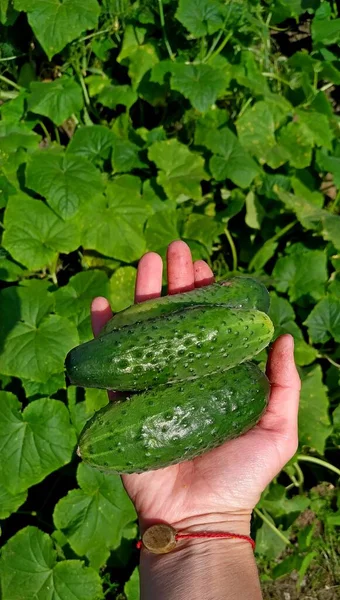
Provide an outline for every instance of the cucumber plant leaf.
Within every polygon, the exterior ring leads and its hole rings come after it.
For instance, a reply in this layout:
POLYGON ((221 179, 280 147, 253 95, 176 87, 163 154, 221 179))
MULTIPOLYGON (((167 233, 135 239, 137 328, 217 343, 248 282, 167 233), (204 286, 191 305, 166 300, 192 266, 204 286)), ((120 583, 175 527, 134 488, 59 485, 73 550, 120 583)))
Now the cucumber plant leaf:
POLYGON ((72 78, 64 76, 51 82, 32 82, 30 88, 31 93, 28 97, 28 109, 34 113, 48 117, 55 125, 60 125, 73 114, 77 114, 83 106, 83 96, 81 86, 72 78))
POLYGON ((66 153, 81 156, 90 161, 95 163, 100 159, 105 159, 109 158, 114 138, 113 133, 106 127, 99 125, 91 125, 78 128, 67 147, 66 153))
MULTIPOLYGON (((4 221, 5 231, 3 237, 3 245, 15 260, 32 270, 39 270, 49 265, 55 261, 59 253, 68 253, 76 249, 80 244, 80 233, 78 224, 74 221, 65 221, 53 212, 50 207, 40 200, 34 200, 29 196, 22 193, 10 197, 6 208, 4 221)), ((10 271, 14 271, 14 267, 10 271)), ((15 271, 19 273, 17 268, 15 271)))
POLYGON ((332 428, 328 412, 329 408, 329 401, 327 395, 327 389, 322 380, 322 371, 320 365, 315 365, 302 374, 302 383, 301 396, 299 410, 299 443, 317 451, 321 456, 324 452, 326 440, 332 432, 332 428))
POLYGON ((59 288, 55 293, 55 309, 57 314, 68 318, 71 322, 75 324, 78 330, 80 343, 87 341, 93 337, 92 334, 90 314, 90 308, 92 300, 97 296, 101 296, 108 297, 109 291, 109 281, 105 272, 97 270, 88 270, 77 274, 71 277, 67 285, 59 288))
POLYGON ((325 294, 325 286, 328 278, 327 269, 327 258, 325 252, 321 250, 311 250, 299 242, 287 248, 285 256, 279 258, 277 261, 273 271, 276 289, 281 292, 288 292, 291 301, 299 301, 305 296, 318 300, 325 294))
POLYGON ((0 480, 0 519, 3 520, 7 518, 14 512, 26 501, 27 495, 27 491, 23 491, 12 495, 0 480))
POLYGON ((149 159, 155 163, 159 170, 157 181, 163 188, 168 198, 174 201, 179 202, 189 199, 198 200, 202 199, 201 181, 210 179, 204 168, 204 161, 202 157, 192 152, 184 145, 180 143, 175 139, 170 140, 156 142, 149 147, 148 154, 149 159))
POLYGON ((209 65, 205 64, 200 64, 194 65, 182 63, 178 63, 172 67, 171 88, 181 93, 190 100, 192 106, 201 112, 207 111, 220 95, 226 89, 228 81, 227 75, 223 70, 215 69, 209 65))
POLYGON ((57 504, 54 511, 54 522, 56 527, 62 531, 67 538, 72 549, 80 556, 87 556, 92 567, 98 568, 104 564, 109 555, 111 549, 119 546, 124 527, 136 518, 136 514, 132 504, 126 493, 119 476, 109 475, 100 472, 82 463, 78 466, 77 478, 80 489, 70 491, 67 496, 61 499, 57 504))
POLYGON ((92 201, 103 189, 103 182, 100 173, 93 164, 83 157, 56 151, 48 151, 44 152, 40 151, 31 155, 26 172, 26 186, 44 197, 55 212, 64 219, 69 219, 77 213, 80 207, 92 201))
POLYGON ((134 303, 134 297, 136 277, 137 270, 131 266, 118 268, 113 274, 110 280, 110 304, 113 312, 118 312, 126 308, 134 303))
POLYGON ((0 418, 1 461, 0 470, 0 483, 13 494, 23 492, 29 487, 41 481, 49 474, 71 461, 76 441, 75 432, 70 422, 69 413, 66 407, 61 401, 45 398, 37 400, 31 403, 21 412, 21 404, 13 393, 1 391, 0 396, 1 409, 0 418))
POLYGON ((334 295, 329 294, 315 305, 305 322, 308 327, 309 334, 314 343, 326 343, 333 337, 336 342, 340 342, 340 298, 334 295))
POLYGON ((0 562, 1 583, 2 597, 14 600, 41 600, 96 600, 103 598, 101 581, 97 572, 90 567, 86 567, 81 560, 58 560, 57 553, 53 546, 53 542, 49 535, 35 527, 29 526, 17 532, 3 547, 0 562))
POLYGON ((206 137, 206 145, 214 154, 209 162, 209 168, 214 178, 218 181, 223 181, 228 178, 239 187, 244 188, 248 187, 256 176, 260 173, 260 168, 241 145, 237 137, 229 128, 224 128, 218 131, 211 131, 206 137))
POLYGON ((224 6, 219 2, 215 0, 179 0, 178 8, 175 16, 188 30, 194 37, 201 37, 208 34, 212 34, 223 28, 225 16, 224 13, 224 6))
POLYGON ((81 218, 82 224, 82 243, 85 248, 98 251, 106 256, 128 263, 139 259, 145 250, 145 240, 143 228, 145 222, 151 210, 141 202, 139 197, 122 197, 122 193, 119 193, 119 186, 114 179, 107 187, 107 197, 103 196, 84 207, 81 218))
POLYGON ((75 325, 65 318, 51 313, 54 307, 53 296, 46 291, 46 282, 32 279, 25 285, 8 287, 0 292, 0 304, 3 317, 0 327, 0 342, 2 350, 0 361, 0 373, 40 382, 47 382, 52 375, 63 372, 65 355, 70 349, 78 344, 79 340, 78 333, 75 325))
POLYGON ((97 0, 87 0, 85 5, 81 0, 63 0, 62 4, 59 0, 14 0, 14 7, 18 10, 22 10, 28 12, 28 21, 39 42, 50 60, 53 56, 59 52, 70 42, 79 36, 84 31, 95 28, 97 24, 100 10, 97 0))

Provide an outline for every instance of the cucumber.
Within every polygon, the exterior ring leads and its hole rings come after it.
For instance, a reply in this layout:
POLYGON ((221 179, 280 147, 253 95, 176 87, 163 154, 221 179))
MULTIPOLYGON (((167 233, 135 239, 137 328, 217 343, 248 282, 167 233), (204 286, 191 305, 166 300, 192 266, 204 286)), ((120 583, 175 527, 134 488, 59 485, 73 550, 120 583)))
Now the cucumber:
POLYGON ((239 436, 257 423, 267 406, 269 390, 269 383, 265 375, 253 363, 244 363, 212 377, 207 376, 181 384, 160 387, 136 394, 124 401, 110 403, 102 409, 85 425, 79 441, 78 453, 84 461, 101 470, 113 473, 123 473, 140 472, 160 468, 194 458, 232 438, 239 436))
POLYGON ((256 310, 230 309, 220 306, 207 306, 180 309, 164 317, 160 317, 119 329, 80 345, 69 352, 66 359, 66 369, 71 383, 81 386, 111 389, 125 391, 137 391, 160 385, 170 384, 220 372, 250 359, 267 346, 273 336, 273 325, 269 317, 263 312, 256 310))
POLYGON ((228 280, 192 290, 188 292, 153 299, 137 304, 135 304, 113 316, 104 327, 99 336, 105 335, 113 330, 124 326, 131 325, 137 322, 159 317, 170 313, 181 308, 190 307, 197 305, 209 304, 216 305, 220 304, 230 308, 255 309, 268 313, 270 297, 266 287, 260 282, 250 277, 235 277, 228 280))

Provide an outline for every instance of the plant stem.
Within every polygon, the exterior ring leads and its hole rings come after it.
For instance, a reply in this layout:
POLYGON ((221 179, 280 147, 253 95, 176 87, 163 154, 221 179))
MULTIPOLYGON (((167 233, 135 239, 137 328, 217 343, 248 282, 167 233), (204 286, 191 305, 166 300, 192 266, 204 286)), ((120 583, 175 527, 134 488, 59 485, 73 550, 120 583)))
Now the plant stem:
POLYGON ((0 80, 1 80, 9 85, 13 87, 19 91, 20 91, 24 88, 21 87, 17 84, 3 75, 0 75, 0 80))
POLYGON ((45 125, 42 121, 39 121, 40 126, 44 133, 46 138, 50 141, 51 141, 51 137, 45 125))
POLYGON ((249 271, 253 269, 254 264, 258 255, 262 250, 264 246, 274 242, 276 241, 287 233, 290 229, 294 227, 298 222, 299 221, 295 220, 294 221, 290 223, 283 228, 276 234, 267 240, 266 241, 265 243, 260 249, 253 257, 249 264, 248 269, 249 271))
POLYGON ((223 30, 220 30, 219 32, 212 43, 211 47, 207 53, 203 61, 203 62, 207 62, 217 45, 221 38, 223 34, 223 30))
POLYGON ((294 467, 297 473, 298 477, 298 485, 299 491, 301 494, 303 490, 304 476, 303 472, 301 468, 298 463, 297 461, 294 465, 294 467))
POLYGON ((232 36, 233 35, 233 31, 230 31, 226 36, 222 42, 216 50, 210 55, 209 60, 211 60, 218 56, 224 48, 232 36))
POLYGON ((163 4, 162 0, 158 0, 159 8, 160 19, 163 35, 164 42, 168 52, 170 59, 174 62, 175 58, 168 40, 165 28, 165 20, 164 15, 163 4))
POLYGON ((112 28, 108 28, 103 30, 95 32, 77 40, 77 42, 82 42, 97 36, 99 36, 103 34, 111 32, 112 28))
POLYGON ((3 99, 13 99, 17 97, 18 96, 18 92, 12 91, 14 92, 8 91, 2 91, 1 89, 0 94, 0 98, 3 99))
POLYGON ((231 250, 233 261, 233 271, 237 271, 238 262, 237 259, 237 254, 234 242, 232 237, 227 227, 225 227, 224 232, 228 240, 231 250))
POLYGON ((57 126, 55 126, 55 135, 57 143, 60 145, 60 138, 59 131, 57 126))
POLYGON ((26 53, 23 53, 25 54, 14 56, 12 56, 4 58, 0 58, 0 62, 5 62, 18 59, 19 58, 23 56, 26 56, 26 53))
POLYGON ((275 79, 280 82, 289 87, 290 87, 290 83, 277 75, 273 73, 263 72, 262 71, 262 76, 270 78, 275 79))
POLYGON ((319 458, 306 455, 298 455, 297 457, 297 461, 314 463, 324 467, 332 471, 338 475, 339 477, 340 475, 340 469, 339 469, 330 463, 319 458))
POLYGON ((277 528, 259 509, 255 507, 254 511, 263 521, 265 523, 276 533, 278 537, 286 543, 291 544, 290 540, 284 536, 284 534, 279 530, 277 528))
POLYGON ((80 71, 78 71, 77 74, 82 88, 84 97, 85 103, 87 106, 90 106, 90 100, 87 89, 85 84, 84 79, 80 71))
POLYGON ((332 359, 332 358, 325 354, 318 354, 318 358, 323 358, 327 360, 334 366, 339 369, 340 369, 340 364, 339 364, 332 359))

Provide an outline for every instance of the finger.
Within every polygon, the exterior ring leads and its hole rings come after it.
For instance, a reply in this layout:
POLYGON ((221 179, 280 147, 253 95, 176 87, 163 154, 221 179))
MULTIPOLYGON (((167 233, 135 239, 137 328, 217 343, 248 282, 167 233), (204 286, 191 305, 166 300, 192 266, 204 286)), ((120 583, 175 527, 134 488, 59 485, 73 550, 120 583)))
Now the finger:
POLYGON ((167 255, 168 290, 169 295, 187 291, 194 289, 195 285, 195 281, 194 270, 190 248, 185 242, 179 240, 173 242, 168 246, 167 255))
POLYGON ((212 271, 205 261, 202 260, 198 260, 193 263, 194 271, 195 287, 201 287, 212 284, 214 281, 214 275, 212 271))
POLYGON ((297 426, 299 402, 301 383, 299 375, 296 368, 294 357, 294 338, 287 334, 279 337, 274 343, 269 354, 267 369, 267 373, 271 386, 270 398, 267 410, 260 423, 262 428, 269 429, 289 439, 293 439, 297 438, 297 426))
POLYGON ((107 321, 111 319, 112 313, 109 303, 107 299, 103 297, 96 297, 93 301, 91 305, 91 318, 92 330, 95 337, 97 336, 107 321))
POLYGON ((138 266, 135 290, 135 301, 136 303, 160 296, 162 287, 162 281, 163 263, 161 258, 157 253, 149 252, 140 259, 138 266))

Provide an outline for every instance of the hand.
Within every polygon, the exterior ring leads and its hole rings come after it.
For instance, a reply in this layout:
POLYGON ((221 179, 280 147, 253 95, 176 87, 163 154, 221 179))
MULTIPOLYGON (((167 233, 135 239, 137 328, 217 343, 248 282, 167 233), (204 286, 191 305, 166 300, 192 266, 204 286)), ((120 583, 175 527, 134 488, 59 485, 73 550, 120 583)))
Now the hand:
MULTIPOLYGON (((248 533, 251 513, 264 489, 294 454, 297 448, 297 419, 300 385, 300 380, 294 363, 293 338, 289 335, 283 335, 273 343, 268 359, 267 372, 271 385, 271 392, 267 410, 258 424, 244 435, 204 454, 195 459, 161 469, 138 474, 129 474, 122 477, 125 488, 136 507, 142 531, 153 522, 164 521, 179 529, 211 526, 220 529, 224 526, 230 531, 234 522, 234 530, 248 533)), ((197 261, 193 264, 189 247, 184 242, 175 241, 168 248, 167 258, 168 294, 174 294, 212 283, 214 279, 212 271, 204 261, 197 261)), ((139 302, 160 296, 162 283, 162 261, 159 255, 151 252, 143 256, 139 263, 136 283, 135 300, 139 302)), ((94 300, 92 306, 92 322, 95 336, 112 315, 107 299, 99 297, 94 300)))

